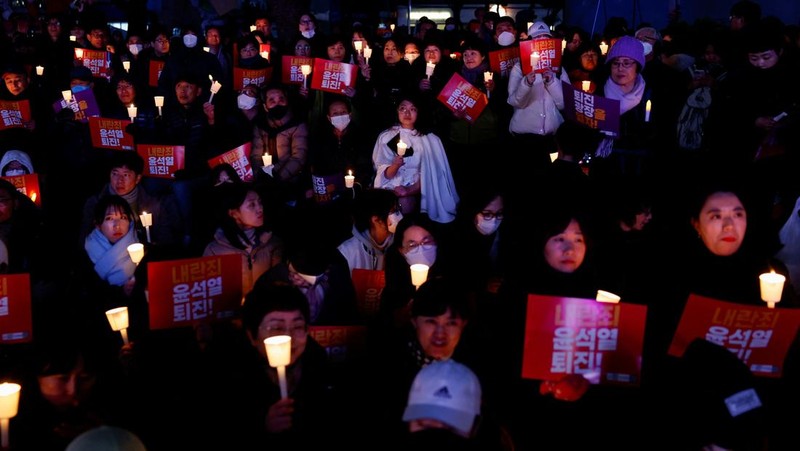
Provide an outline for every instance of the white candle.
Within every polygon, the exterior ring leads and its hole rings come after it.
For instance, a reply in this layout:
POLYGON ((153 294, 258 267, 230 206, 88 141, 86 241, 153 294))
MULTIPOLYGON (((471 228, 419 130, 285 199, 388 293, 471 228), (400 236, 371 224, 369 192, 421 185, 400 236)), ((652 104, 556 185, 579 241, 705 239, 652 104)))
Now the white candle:
POLYGON ((435 69, 436 64, 430 61, 426 63, 426 75, 428 79, 431 77, 435 69))
POLYGON ((390 30, 393 32, 395 30, 395 26, 397 25, 394 24, 390 24, 390 30))
POLYGON ((539 52, 534 51, 531 55, 531 66, 533 70, 535 70, 538 64, 540 57, 540 56, 539 52))
POLYGON ((162 108, 164 104, 164 96, 154 96, 154 101, 155 105, 158 109, 158 113, 160 117, 162 114, 162 108))
POLYGON ((372 53, 372 49, 368 46, 363 49, 363 54, 365 58, 367 65, 369 62, 369 58, 371 57, 372 53))
POLYGON ((9 419, 17 415, 21 388, 20 384, 4 382, 0 386, 0 446, 4 449, 9 448, 9 419))
POLYGON ((647 100, 645 108, 645 122, 649 122, 650 118, 651 108, 651 100, 647 100))
POLYGON ((606 55, 608 51, 609 46, 603 40, 599 45, 601 52, 602 55, 606 55))
POLYGON ((264 51, 260 52, 260 55, 263 59, 268 60, 269 60, 269 52, 267 51, 264 51))
POLYGON ((401 140, 399 140, 397 144, 397 154, 402 157, 405 155, 408 145, 401 140))
POLYGON ((308 87, 308 77, 311 73, 312 69, 311 65, 305 64, 300 66, 301 73, 303 74, 304 78, 304 82, 306 86, 307 89, 308 87))
POLYGON ((78 59, 82 59, 83 57, 83 49, 79 48, 75 49, 75 54, 78 59))
POLYGON ((127 251, 131 259, 134 263, 138 265, 144 257, 144 248, 142 243, 134 243, 127 246, 127 251))
POLYGON ((146 227, 152 226, 152 213, 148 213, 144 210, 140 216, 140 219, 143 226, 146 227))
POLYGON ((122 63, 124 68, 126 72, 129 72, 130 71, 130 67, 131 65, 130 61, 123 61, 122 63))
POLYGON ((429 266, 424 264, 412 264, 410 267, 412 283, 417 289, 426 281, 428 276, 429 266))
POLYGON ((206 46, 204 46, 203 49, 205 52, 210 53, 210 47, 206 46))
POLYGON ((562 39, 562 46, 561 44, 562 55, 565 50, 567 45, 567 41, 566 39, 562 39))
POLYGON ((527 29, 530 30, 530 29, 533 25, 533 22, 527 22, 527 29))
POLYGON ((36 73, 38 76, 42 76, 44 71, 44 67, 42 66, 36 66, 36 73))
POLYGON ((485 71, 484 74, 484 81, 487 82, 492 80, 493 78, 493 73, 489 71, 485 71))
POLYGON ((63 99, 67 102, 70 102, 72 99, 72 91, 70 90, 64 90, 62 91, 62 95, 63 99))
POLYGON ((213 81, 213 82, 210 89, 211 93, 209 98, 209 102, 210 104, 213 100, 214 95, 218 93, 221 88, 222 85, 217 81, 213 81))
POLYGON ((348 175, 345 175, 345 184, 346 188, 353 188, 354 186, 355 177, 352 174, 352 170, 348 170, 348 175))
POLYGON ((596 301, 604 303, 619 303, 621 299, 619 295, 603 290, 597 290, 596 301))
POLYGON ((355 40, 353 42, 355 50, 360 54, 363 48, 363 42, 360 40, 355 40))
POLYGON ((130 105, 132 106, 127 107, 127 111, 131 121, 134 121, 137 115, 137 107, 134 105, 130 105))
POLYGON ((262 156, 262 160, 264 168, 265 167, 267 167, 273 164, 272 161, 272 155, 268 154, 269 153, 264 153, 262 156))
POLYGON ((276 368, 278 373, 280 390, 282 399, 288 398, 288 390, 285 372, 285 367, 291 363, 291 336, 287 335, 279 335, 264 339, 264 343, 268 360, 270 366, 276 368))
POLYGON ((249 30, 250 28, 250 32, 252 32, 256 31, 257 28, 256 25, 250 25, 249 30))
POLYGON ((77 38, 76 36, 72 35, 71 36, 70 34, 69 39, 72 42, 76 42, 77 38))
POLYGON ((129 319, 128 308, 123 306, 105 311, 107 319, 113 331, 120 331, 124 344, 128 346, 129 342, 127 333, 127 329, 129 326, 129 319))
POLYGON ((552 164, 553 163, 558 159, 558 152, 552 152, 548 154, 550 155, 549 156, 552 164))
POLYGON ((457 54, 455 53, 450 53, 450 58, 454 60, 457 59, 457 54))
POLYGON ((760 284, 761 297, 764 302, 767 302, 769 308, 775 308, 775 303, 780 302, 786 277, 773 271, 769 273, 764 273, 759 276, 760 284))

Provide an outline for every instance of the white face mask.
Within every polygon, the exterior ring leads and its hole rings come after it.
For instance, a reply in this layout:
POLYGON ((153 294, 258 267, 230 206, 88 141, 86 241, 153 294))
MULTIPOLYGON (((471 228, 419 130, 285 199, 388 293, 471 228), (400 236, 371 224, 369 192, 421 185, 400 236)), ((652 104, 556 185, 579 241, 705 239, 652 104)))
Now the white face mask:
POLYGON ((140 44, 132 44, 128 46, 130 53, 134 56, 138 55, 139 53, 142 49, 142 45, 140 44))
POLYGON ((515 37, 513 33, 506 31, 505 31, 501 33, 500 34, 497 39, 498 44, 502 46, 508 46, 513 44, 515 40, 515 37))
POLYGON ((456 29, 456 26, 453 24, 449 24, 445 26, 445 30, 450 31, 452 31, 456 29))
POLYGON ((312 39, 315 34, 315 30, 310 30, 301 32, 302 36, 306 38, 307 39, 312 39))
POLYGON ((398 211, 387 216, 387 226, 389 233, 395 234, 397 226, 403 217, 402 212, 398 211))
POLYGON ((183 36, 183 41, 184 45, 188 48, 194 48, 196 45, 198 40, 197 36, 190 34, 188 34, 183 36))
POLYGON ((429 267, 434 265, 437 255, 437 246, 434 244, 429 244, 425 245, 420 245, 403 255, 409 265, 416 264, 424 264, 429 266, 429 267))
POLYGON ((23 169, 10 169, 5 172, 5 176, 20 176, 25 175, 25 170, 23 169))
POLYGON ((644 54, 645 56, 650 54, 653 50, 653 46, 651 43, 642 41, 643 46, 644 50, 644 54))
POLYGON ((246 94, 242 93, 237 98, 238 109, 239 108, 243 110, 248 110, 253 108, 256 104, 256 99, 246 94))
POLYGON ((330 122, 337 130, 342 131, 349 125, 350 121, 350 115, 348 114, 346 115, 342 115, 330 117, 330 122))
POLYGON ((476 217, 477 217, 476 227, 479 232, 484 235, 489 235, 495 232, 498 228, 502 220, 496 219, 498 218, 486 219, 479 213, 476 217))
POLYGON ((413 63, 413 62, 416 58, 420 56, 419 54, 408 53, 404 55, 404 57, 409 63, 409 64, 413 63))

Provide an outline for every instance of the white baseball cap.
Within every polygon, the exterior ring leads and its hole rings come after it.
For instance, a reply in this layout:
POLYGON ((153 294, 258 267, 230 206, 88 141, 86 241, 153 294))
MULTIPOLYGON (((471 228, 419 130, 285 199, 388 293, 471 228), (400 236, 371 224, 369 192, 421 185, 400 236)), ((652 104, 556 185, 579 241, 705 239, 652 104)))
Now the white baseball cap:
POLYGON ((442 422, 453 428, 464 436, 470 436, 477 416, 480 414, 481 398, 481 387, 477 376, 468 367, 453 360, 449 359, 434 362, 421 369, 416 376, 409 393, 408 401, 402 420, 409 421, 420 419, 434 419, 442 422))

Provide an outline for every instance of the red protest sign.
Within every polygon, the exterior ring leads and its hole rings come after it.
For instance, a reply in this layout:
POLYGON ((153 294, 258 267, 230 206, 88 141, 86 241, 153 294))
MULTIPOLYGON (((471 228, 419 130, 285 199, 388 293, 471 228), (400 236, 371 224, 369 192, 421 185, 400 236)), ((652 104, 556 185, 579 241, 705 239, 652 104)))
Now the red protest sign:
POLYGON ((134 150, 134 140, 133 136, 125 132, 125 127, 131 123, 129 120, 95 117, 89 117, 89 128, 93 147, 104 148, 116 150, 126 150, 124 151, 134 150))
POLYGON ((241 179, 246 182, 252 181, 254 177, 253 170, 250 164, 249 158, 251 147, 251 143, 247 142, 223 154, 208 160, 208 165, 212 168, 223 163, 228 163, 234 168, 241 179))
POLYGON ((309 335, 321 345, 326 351, 331 362, 338 363, 351 361, 363 355, 366 347, 366 337, 367 331, 366 326, 309 326, 309 335))
POLYGON ((308 65, 312 67, 314 66, 314 58, 309 57, 287 56, 282 56, 282 70, 281 79, 283 83, 292 84, 303 84, 305 81, 305 77, 302 73, 301 68, 302 65, 308 65))
POLYGON ((245 85, 254 84, 260 86, 264 85, 271 79, 272 69, 270 66, 269 68, 257 69, 251 69, 233 68, 233 88, 238 91, 242 89, 245 85))
POLYGON ((380 299, 382 291, 385 286, 385 272, 381 270, 371 270, 356 268, 352 270, 351 277, 355 287, 356 295, 357 308, 362 317, 369 318, 374 317, 378 313, 380 306, 380 299))
POLYGON ((532 68, 532 58, 535 51, 538 58, 536 61, 535 70, 536 73, 542 73, 547 70, 558 71, 561 63, 561 39, 538 39, 520 42, 519 49, 520 63, 523 74, 528 74, 532 68))
POLYGON ((39 185, 38 174, 29 174, 17 176, 5 176, 1 178, 12 183, 18 191, 31 199, 38 207, 42 207, 41 192, 39 185))
POLYGON ((314 62, 311 84, 312 89, 320 90, 334 93, 341 94, 346 87, 355 87, 358 67, 352 64, 336 62, 324 59, 316 58, 314 62))
POLYGON ((162 71, 165 65, 165 61, 153 60, 151 59, 149 64, 148 73, 148 85, 151 87, 158 87, 158 81, 160 77, 162 71))
POLYGON ((184 168, 185 162, 185 150, 184 146, 142 144, 136 146, 136 150, 145 161, 144 176, 162 178, 173 178, 176 171, 184 168))
POLYGON ((454 112, 463 110, 465 114, 464 117, 468 122, 473 123, 488 104, 488 100, 485 93, 467 81, 456 72, 453 75, 437 97, 437 99, 454 112))
POLYGON ((32 337, 31 287, 29 274, 11 274, 7 275, 0 275, 0 343, 15 343, 30 342, 32 337))
POLYGON ((101 77, 110 78, 109 69, 110 69, 111 55, 109 51, 83 49, 77 47, 74 51, 75 60, 80 61, 82 65, 90 69, 94 77, 101 77))
POLYGON ((0 130, 12 128, 22 128, 31 122, 32 118, 29 100, 13 101, 6 101, 0 100, 0 130))
POLYGON ((189 259, 154 262, 147 263, 148 279, 150 324, 151 329, 164 329, 191 325, 234 317, 240 308, 242 297, 242 257, 237 254, 230 254, 189 259))
POLYGON ((520 58, 520 51, 519 47, 511 47, 489 52, 490 65, 492 72, 500 74, 503 77, 508 77, 515 63, 519 62, 520 58))
POLYGON ((522 377, 534 379, 557 380, 568 374, 581 374, 591 381, 595 380, 600 383, 630 385, 639 385, 641 376, 641 362, 646 314, 646 306, 631 304, 615 304, 601 303, 591 299, 563 298, 530 294, 528 299, 523 360, 522 377))
POLYGON ((800 310, 790 309, 770 309, 765 307, 737 304, 691 294, 684 309, 679 325, 667 354, 680 357, 692 341, 698 337, 725 347, 739 357, 755 375, 778 378, 782 375, 784 359, 800 326, 800 310))

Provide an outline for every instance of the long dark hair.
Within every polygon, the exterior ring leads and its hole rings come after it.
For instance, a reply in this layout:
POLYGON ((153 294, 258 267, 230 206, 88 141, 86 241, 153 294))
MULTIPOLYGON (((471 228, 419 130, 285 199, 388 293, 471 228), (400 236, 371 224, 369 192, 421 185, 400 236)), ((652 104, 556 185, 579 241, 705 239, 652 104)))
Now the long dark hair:
POLYGON ((248 184, 243 182, 236 182, 232 183, 224 183, 213 188, 215 202, 216 204, 216 219, 219 227, 230 244, 236 248, 244 250, 249 245, 257 245, 259 233, 267 229, 266 224, 256 229, 256 235, 253 242, 248 238, 244 230, 241 229, 229 213, 230 210, 236 210, 242 206, 249 192, 254 192, 258 194, 257 190, 248 184))

